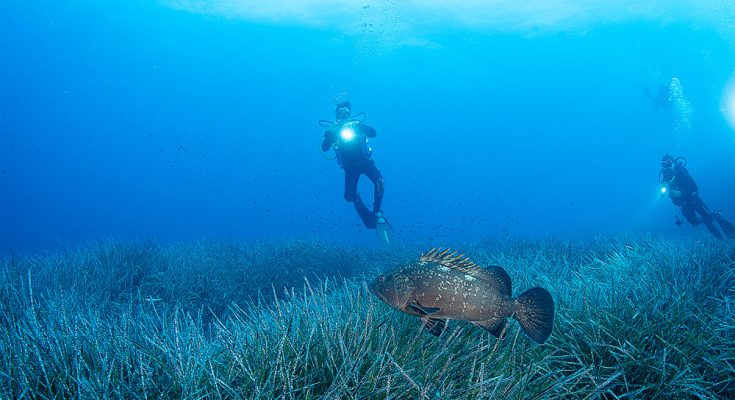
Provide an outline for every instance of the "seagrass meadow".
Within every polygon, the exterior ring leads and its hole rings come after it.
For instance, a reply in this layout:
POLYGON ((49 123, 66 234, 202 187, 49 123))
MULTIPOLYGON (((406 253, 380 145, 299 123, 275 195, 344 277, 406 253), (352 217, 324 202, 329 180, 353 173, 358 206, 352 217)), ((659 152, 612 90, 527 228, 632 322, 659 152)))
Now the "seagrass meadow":
POLYGON ((514 296, 533 286, 544 286, 553 294, 557 311, 553 333, 544 345, 535 345, 513 321, 502 340, 467 323, 451 322, 448 331, 438 338, 424 332, 418 319, 390 309, 368 292, 366 284, 376 273, 417 257, 426 247, 405 247, 392 252, 336 245, 317 240, 254 242, 203 242, 168 244, 105 241, 62 252, 6 257, 0 269, 0 398, 105 398, 150 399, 162 398, 329 399, 501 399, 735 398, 735 251, 731 243, 714 241, 675 241, 645 236, 590 239, 582 241, 524 240, 452 245, 481 265, 502 265, 513 279, 514 296))

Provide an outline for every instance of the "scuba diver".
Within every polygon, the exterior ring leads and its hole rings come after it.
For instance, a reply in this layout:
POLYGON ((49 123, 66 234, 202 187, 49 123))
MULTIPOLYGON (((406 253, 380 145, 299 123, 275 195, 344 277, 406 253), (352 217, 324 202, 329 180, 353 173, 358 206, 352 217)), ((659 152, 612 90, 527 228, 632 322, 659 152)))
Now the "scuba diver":
MULTIPOLYGON (((662 189, 662 196, 667 193, 675 207, 680 207, 682 214, 691 225, 695 226, 703 223, 712 235, 722 239, 722 234, 714 224, 715 220, 727 237, 731 238, 735 237, 735 226, 724 218, 720 211, 711 212, 699 196, 697 184, 686 168, 686 159, 682 157, 675 158, 666 153, 661 160, 661 170, 659 176, 659 182, 664 185, 662 189)), ((682 222, 675 213, 676 226, 681 226, 682 222)))
POLYGON ((368 138, 376 138, 376 129, 364 123, 364 113, 360 113, 353 116, 351 112, 351 103, 344 101, 337 104, 335 110, 336 122, 321 120, 320 125, 328 128, 325 132, 321 147, 321 152, 327 152, 333 145, 338 163, 345 173, 344 199, 352 203, 366 228, 371 229, 376 229, 380 241, 385 244, 390 245, 393 239, 393 232, 381 209, 384 192, 384 179, 372 158, 372 150, 368 143, 368 138), (366 206, 357 191, 359 178, 363 174, 369 178, 374 186, 372 211, 366 206))
POLYGON ((667 110, 671 108, 672 104, 671 94, 671 90, 669 85, 660 85, 655 96, 652 95, 648 88, 645 88, 644 91, 647 97, 651 100, 655 107, 656 111, 660 109, 667 110))

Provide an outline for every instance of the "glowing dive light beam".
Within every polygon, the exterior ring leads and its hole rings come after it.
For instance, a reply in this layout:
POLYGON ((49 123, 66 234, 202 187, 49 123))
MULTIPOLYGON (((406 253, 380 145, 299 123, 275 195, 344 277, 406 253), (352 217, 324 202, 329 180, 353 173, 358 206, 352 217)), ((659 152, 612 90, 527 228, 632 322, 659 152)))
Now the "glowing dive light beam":
POLYGON ((661 186, 660 192, 662 196, 666 194, 667 193, 667 189, 664 185, 662 188, 661 186))
POLYGON ((355 130, 349 127, 346 127, 340 130, 340 137, 345 141, 350 141, 354 139, 356 135, 355 130))

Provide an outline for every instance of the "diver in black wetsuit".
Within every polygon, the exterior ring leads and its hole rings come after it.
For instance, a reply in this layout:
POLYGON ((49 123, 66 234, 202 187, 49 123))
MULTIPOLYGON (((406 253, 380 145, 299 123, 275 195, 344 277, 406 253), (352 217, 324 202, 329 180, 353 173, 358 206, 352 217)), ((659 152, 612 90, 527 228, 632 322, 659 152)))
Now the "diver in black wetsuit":
POLYGON ((661 85, 658 89, 655 98, 647 88, 643 89, 646 95, 653 103, 657 112, 660 109, 667 110, 671 108, 672 104, 671 100, 670 87, 669 85, 661 85))
MULTIPOLYGON (((711 234, 718 238, 722 238, 722 234, 714 224, 715 220, 727 237, 731 238, 735 237, 735 226, 721 216, 721 212, 711 212, 699 196, 697 184, 686 168, 686 161, 681 157, 675 158, 666 153, 662 158, 661 163, 660 182, 666 185, 665 190, 671 199, 674 206, 680 207, 683 215, 692 226, 704 223, 711 234)), ((681 226, 683 222, 676 217, 676 226, 681 226)))
POLYGON ((335 111, 336 122, 325 131, 324 137, 321 147, 322 151, 327 152, 333 144, 338 162, 345 172, 345 180, 344 197, 346 201, 354 203, 355 208, 365 226, 369 229, 375 229, 377 223, 384 223, 384 218, 381 211, 381 205, 384 192, 384 179, 371 157, 372 151, 368 144, 368 138, 373 138, 377 135, 375 129, 354 118, 351 114, 351 105, 348 101, 337 104, 335 111), (362 200, 357 190, 359 178, 364 174, 369 178, 374 186, 374 194, 373 211, 369 210, 362 200))

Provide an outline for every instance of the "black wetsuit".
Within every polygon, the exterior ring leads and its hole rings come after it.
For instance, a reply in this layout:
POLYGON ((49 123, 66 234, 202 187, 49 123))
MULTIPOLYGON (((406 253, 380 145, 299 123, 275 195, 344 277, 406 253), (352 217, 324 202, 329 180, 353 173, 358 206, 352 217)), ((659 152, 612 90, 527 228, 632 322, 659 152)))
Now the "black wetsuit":
POLYGON ((722 238, 722 234, 714 224, 714 220, 718 222, 725 233, 729 238, 735 236, 735 227, 721 216, 715 213, 712 213, 703 201, 699 196, 697 184, 684 166, 680 164, 676 164, 674 168, 673 178, 668 185, 668 192, 673 204, 680 207, 683 215, 692 226, 694 226, 704 223, 711 234, 718 238, 722 238))
POLYGON ((384 180, 374 161, 371 157, 372 151, 367 142, 367 138, 373 138, 377 135, 375 129, 358 121, 353 121, 347 124, 328 129, 325 133, 321 147, 324 152, 328 151, 334 144, 338 162, 345 172, 345 178, 344 197, 346 201, 353 202, 360 217, 367 228, 372 229, 376 228, 376 213, 380 211, 384 190, 384 180), (357 192, 359 177, 364 174, 369 178, 374 186, 374 194, 373 211, 369 210, 362 200, 357 192), (339 132, 346 126, 354 130, 355 136, 349 140, 344 140, 339 132))
POLYGON ((645 90, 645 93, 654 104, 657 111, 661 108, 667 110, 671 108, 670 89, 669 85, 661 85, 658 90, 656 97, 652 96, 647 87, 645 90))

